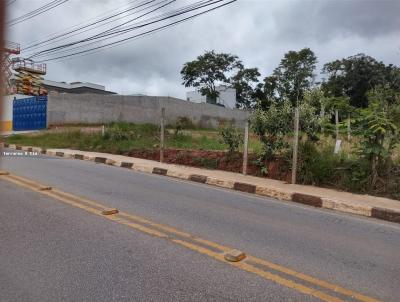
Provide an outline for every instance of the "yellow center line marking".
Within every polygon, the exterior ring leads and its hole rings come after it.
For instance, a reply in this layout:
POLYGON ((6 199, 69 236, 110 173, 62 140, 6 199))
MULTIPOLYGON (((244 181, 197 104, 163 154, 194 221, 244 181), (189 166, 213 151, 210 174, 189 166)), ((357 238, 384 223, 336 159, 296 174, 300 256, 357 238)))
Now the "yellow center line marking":
POLYGON ((236 267, 259 276, 276 283, 295 290, 307 295, 311 295, 316 297, 323 301, 330 302, 345 302, 340 299, 333 296, 328 295, 322 292, 295 282, 284 278, 266 271, 259 269, 247 264, 246 262, 229 262, 225 261, 224 256, 201 247, 195 245, 188 242, 177 239, 172 239, 172 241, 176 243, 186 247, 199 253, 204 254, 215 259, 225 263, 236 267))
POLYGON ((139 216, 122 212, 118 214, 106 216, 102 215, 100 210, 108 207, 94 201, 55 189, 48 191, 37 191, 43 185, 34 181, 18 176, 9 174, 10 175, 0 175, 0 179, 6 180, 15 184, 35 191, 40 194, 45 195, 84 210, 88 212, 127 226, 153 236, 163 238, 197 252, 208 256, 219 261, 226 263, 276 283, 295 290, 307 295, 311 295, 323 301, 330 302, 339 302, 343 300, 325 293, 321 291, 304 285, 291 280, 253 266, 249 262, 253 262, 274 270, 318 286, 352 298, 364 302, 380 302, 380 301, 342 287, 304 274, 276 264, 263 259, 248 255, 247 260, 240 262, 229 262, 225 261, 223 253, 218 253, 209 249, 181 239, 173 238, 164 232, 190 239, 192 241, 204 244, 226 252, 232 249, 214 242, 209 241, 171 227, 154 222, 139 216), (149 225, 144 227, 141 223, 149 225))

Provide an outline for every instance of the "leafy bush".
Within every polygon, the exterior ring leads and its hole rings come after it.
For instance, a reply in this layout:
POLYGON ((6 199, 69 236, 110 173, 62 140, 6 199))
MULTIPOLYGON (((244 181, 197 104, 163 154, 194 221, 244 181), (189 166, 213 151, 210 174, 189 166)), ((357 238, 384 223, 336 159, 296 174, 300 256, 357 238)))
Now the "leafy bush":
POLYGON ((273 159, 273 157, 278 155, 290 146, 285 139, 286 135, 292 131, 292 115, 293 111, 289 101, 287 101, 282 104, 273 103, 268 110, 264 110, 258 109, 254 111, 250 119, 250 124, 253 131, 259 138, 263 145, 260 161, 273 159))
POLYGON ((370 166, 366 160, 359 159, 355 158, 356 159, 346 159, 342 161, 340 169, 336 169, 334 178, 335 182, 333 183, 337 188, 348 191, 363 193, 369 192, 369 181, 371 173, 370 166))
POLYGON ((357 158, 349 158, 344 154, 333 154, 334 146, 327 146, 322 148, 314 143, 307 141, 299 144, 299 154, 298 177, 299 182, 305 184, 310 184, 314 185, 335 187, 343 190, 355 192, 368 192, 368 184, 370 176, 370 171, 368 161, 357 158))
POLYGON ((313 141, 318 141, 318 137, 317 134, 319 131, 321 127, 322 123, 322 119, 317 113, 317 108, 313 107, 310 103, 304 102, 299 105, 300 118, 299 119, 300 128, 303 132, 307 134, 308 138, 313 141))
POLYGON ((333 148, 327 148, 321 151, 317 148, 316 144, 309 141, 304 142, 300 142, 299 147, 298 174, 298 178, 299 182, 306 184, 321 185, 325 184, 326 185, 331 183, 335 168, 339 161, 338 155, 333 154, 333 148))
POLYGON ((179 134, 181 130, 188 129, 195 129, 196 127, 192 121, 189 118, 185 117, 178 117, 176 121, 174 126, 175 130, 175 135, 177 135, 179 134))
POLYGON ((219 133, 220 133, 223 142, 227 145, 228 145, 229 152, 232 153, 236 151, 238 151, 239 147, 243 142, 243 135, 242 130, 231 125, 221 129, 219 133))
POLYGON ((371 174, 370 183, 370 189, 373 190, 382 180, 382 176, 380 172, 388 162, 391 162, 394 149, 400 138, 400 94, 386 87, 380 87, 373 90, 368 93, 369 99, 369 107, 358 110, 358 116, 356 122, 356 129, 355 133, 361 137, 361 143, 358 151, 361 157, 369 161, 371 174))

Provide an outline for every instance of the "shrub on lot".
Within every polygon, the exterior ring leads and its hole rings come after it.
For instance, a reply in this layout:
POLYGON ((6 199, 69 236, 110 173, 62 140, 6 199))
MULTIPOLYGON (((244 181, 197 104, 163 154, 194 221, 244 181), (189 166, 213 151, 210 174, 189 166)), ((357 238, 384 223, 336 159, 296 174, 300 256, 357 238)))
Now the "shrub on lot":
POLYGON ((228 147, 229 152, 232 153, 236 151, 238 151, 239 147, 243 142, 243 134, 241 130, 237 128, 232 125, 230 125, 220 129, 220 135, 222 139, 222 140, 228 147))
POLYGON ((381 172, 381 181, 372 189, 370 185, 372 174, 370 162, 367 158, 360 158, 356 156, 349 156, 343 153, 337 154, 333 153, 334 146, 319 146, 314 143, 308 141, 299 145, 298 179, 299 183, 333 187, 346 191, 378 195, 389 196, 393 198, 400 199, 400 166, 393 163, 388 167, 385 168, 386 172, 381 172))
POLYGON ((112 123, 107 126, 105 132, 104 139, 114 141, 118 141, 133 140, 138 139, 142 137, 152 137, 158 134, 158 127, 154 125, 150 124, 135 124, 124 122, 118 122, 116 123, 112 123))
POLYGON ((326 148, 322 150, 319 150, 315 143, 309 141, 299 143, 298 181, 305 184, 321 185, 324 184, 326 185, 332 182, 332 177, 334 173, 336 167, 340 159, 337 155, 333 154, 333 148, 326 148))
POLYGON ((195 129, 196 127, 192 121, 189 118, 185 117, 178 117, 175 123, 173 128, 175 128, 174 130, 174 134, 176 135, 180 134, 181 129, 182 130, 189 129, 195 129))

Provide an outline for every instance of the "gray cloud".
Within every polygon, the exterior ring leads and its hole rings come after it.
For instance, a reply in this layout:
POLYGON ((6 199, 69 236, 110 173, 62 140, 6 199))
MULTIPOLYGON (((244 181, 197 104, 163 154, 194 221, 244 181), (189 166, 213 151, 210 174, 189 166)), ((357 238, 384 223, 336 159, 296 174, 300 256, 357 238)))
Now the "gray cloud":
POLYGON ((324 0, 320 1, 302 1, 294 3, 289 7, 280 9, 279 18, 276 18, 279 37, 283 38, 308 41, 317 40, 322 43, 336 38, 354 36, 370 39, 399 32, 400 24, 400 1, 394 0, 339 0, 333 1, 324 0))
MULTIPOLYGON (((182 86, 179 72, 185 62, 193 59, 204 51, 212 49, 237 54, 248 67, 258 67, 264 77, 273 71, 286 51, 309 47, 315 51, 321 65, 328 61, 362 52, 366 53, 386 62, 400 65, 400 26, 398 14, 400 7, 400 1, 375 0, 332 1, 324 0, 316 1, 286 0, 282 1, 240 0, 232 5, 202 17, 147 37, 113 48, 98 53, 58 62, 49 62, 47 78, 62 81, 89 81, 106 85, 107 89, 127 94, 132 93, 163 94, 184 97, 186 89, 182 86)), ((71 0, 64 7, 38 18, 11 28, 8 39, 24 44, 41 38, 51 33, 59 31, 126 3, 122 0, 115 1, 71 0)), ((17 0, 18 5, 13 7, 12 16, 17 16, 46 2, 48 0, 33 1, 17 0)))

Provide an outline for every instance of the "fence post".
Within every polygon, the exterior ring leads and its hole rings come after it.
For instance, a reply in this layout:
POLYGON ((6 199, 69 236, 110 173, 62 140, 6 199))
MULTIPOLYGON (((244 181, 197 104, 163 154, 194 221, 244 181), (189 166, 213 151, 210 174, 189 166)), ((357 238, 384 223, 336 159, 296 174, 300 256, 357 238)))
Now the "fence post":
POLYGON ((163 162, 164 160, 164 126, 165 114, 165 110, 164 106, 161 110, 161 116, 160 127, 161 125, 160 134, 160 162, 163 162))
POLYGON ((320 116, 322 120, 321 127, 321 133, 324 134, 324 127, 323 123, 325 115, 325 107, 322 103, 321 108, 320 116))
POLYGON ((349 113, 347 128, 348 132, 348 141, 351 141, 351 114, 349 113))
POLYGON ((297 106, 295 109, 294 128, 294 132, 293 151, 292 172, 291 183, 294 184, 296 183, 297 169, 298 146, 299 134, 299 110, 297 106))
POLYGON ((340 139, 339 138, 339 114, 337 108, 335 111, 335 118, 336 134, 336 140, 340 139))
POLYGON ((243 156, 243 168, 242 172, 245 176, 247 174, 248 156, 248 147, 249 129, 249 124, 248 120, 246 120, 245 127, 244 139, 243 156))

